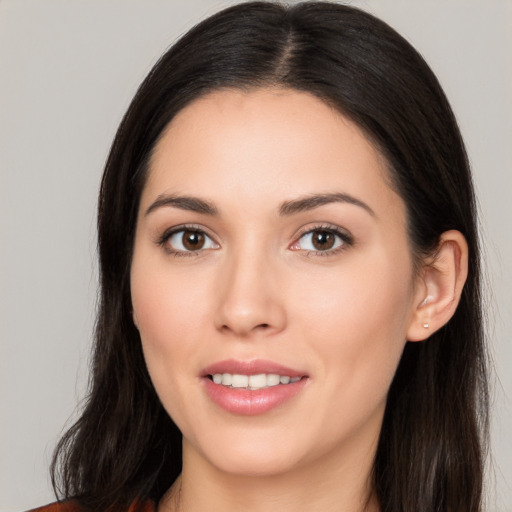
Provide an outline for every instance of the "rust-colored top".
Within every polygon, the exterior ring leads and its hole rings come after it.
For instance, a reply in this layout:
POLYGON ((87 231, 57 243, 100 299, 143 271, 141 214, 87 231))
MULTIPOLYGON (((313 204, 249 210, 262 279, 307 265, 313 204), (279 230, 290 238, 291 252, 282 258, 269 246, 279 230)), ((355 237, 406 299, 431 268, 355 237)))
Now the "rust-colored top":
MULTIPOLYGON (((82 512, 83 510, 81 506, 75 501, 69 500, 58 503, 54 503, 28 511, 26 512, 82 512)), ((119 512, 156 512, 156 508, 153 502, 149 501, 142 503, 136 501, 127 509, 116 511, 119 512)))

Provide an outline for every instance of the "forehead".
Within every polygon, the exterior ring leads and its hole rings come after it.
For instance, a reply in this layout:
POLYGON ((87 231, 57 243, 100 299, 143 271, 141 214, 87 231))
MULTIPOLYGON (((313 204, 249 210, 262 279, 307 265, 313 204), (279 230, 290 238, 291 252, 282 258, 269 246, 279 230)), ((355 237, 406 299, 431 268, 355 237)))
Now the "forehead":
POLYGON ((246 209, 252 205, 281 201, 288 195, 292 196, 337 191, 353 195, 362 194, 368 199, 377 198, 385 202, 402 200, 391 190, 386 161, 359 128, 336 110, 311 94, 287 89, 261 89, 246 91, 228 89, 214 92, 196 100, 179 112, 167 127, 157 145, 151 161, 147 184, 143 194, 143 203, 162 193, 192 193, 221 201, 239 199, 246 209))

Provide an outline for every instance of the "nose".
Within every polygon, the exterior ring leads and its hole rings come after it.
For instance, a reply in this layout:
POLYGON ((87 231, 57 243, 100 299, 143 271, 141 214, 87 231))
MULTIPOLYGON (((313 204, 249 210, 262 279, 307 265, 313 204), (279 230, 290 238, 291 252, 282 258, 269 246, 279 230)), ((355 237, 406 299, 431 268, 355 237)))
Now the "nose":
POLYGON ((216 328, 227 334, 232 334, 238 337, 247 337, 258 332, 269 335, 282 331, 286 325, 286 320, 285 298, 276 274, 278 273, 265 254, 255 255, 253 251, 252 254, 241 254, 226 261, 222 273, 219 277, 218 296, 215 317, 216 328))

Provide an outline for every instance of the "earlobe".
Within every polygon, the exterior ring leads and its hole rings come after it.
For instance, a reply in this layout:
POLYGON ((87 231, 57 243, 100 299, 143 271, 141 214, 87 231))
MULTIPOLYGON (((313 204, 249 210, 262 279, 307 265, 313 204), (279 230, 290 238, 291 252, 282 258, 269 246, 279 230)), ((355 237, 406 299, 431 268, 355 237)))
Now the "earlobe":
POLYGON ((137 329, 138 329, 138 322, 137 317, 134 310, 132 308, 132 319, 134 324, 137 329))
POLYGON ((468 247, 465 238, 459 231, 451 230, 441 234, 437 250, 430 260, 426 261, 419 278, 421 282, 418 287, 417 305, 413 312, 406 337, 410 341, 422 341, 426 339, 434 332, 446 324, 454 314, 459 302, 467 276, 468 268, 468 247))

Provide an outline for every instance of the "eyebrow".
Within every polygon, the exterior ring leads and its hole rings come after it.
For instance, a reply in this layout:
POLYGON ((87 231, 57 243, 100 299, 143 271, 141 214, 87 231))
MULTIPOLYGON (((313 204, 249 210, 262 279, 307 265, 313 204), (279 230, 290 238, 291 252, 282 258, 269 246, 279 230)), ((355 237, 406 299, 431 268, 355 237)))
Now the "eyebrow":
MULTIPOLYGON (((375 213, 370 206, 358 199, 350 195, 343 193, 326 193, 322 194, 315 194, 300 198, 283 202, 279 209, 280 216, 288 216, 317 208, 321 206, 333 203, 348 203, 362 208, 368 212, 371 216, 376 217, 375 213)), ((157 198, 149 207, 144 214, 147 215, 159 208, 164 207, 172 207, 207 215, 215 216, 219 214, 218 208, 211 202, 197 197, 161 194, 157 198)))
POLYGON ((284 202, 280 207, 279 212, 281 216, 286 216, 295 214, 317 208, 324 205, 334 203, 348 203, 362 208, 368 212, 371 216, 376 217, 374 210, 368 205, 362 201, 350 195, 343 193, 326 193, 324 194, 316 194, 284 202))
POLYGON ((218 210, 214 204, 208 201, 194 197, 188 196, 169 195, 161 194, 157 198, 149 207, 146 211, 145 215, 149 214, 155 210, 162 207, 173 207, 185 210, 213 216, 218 215, 218 210))

